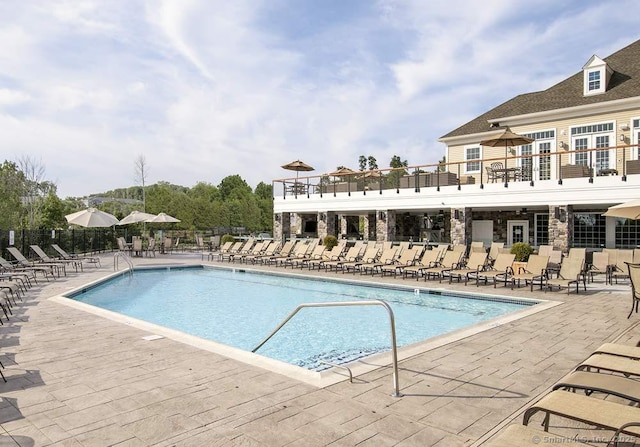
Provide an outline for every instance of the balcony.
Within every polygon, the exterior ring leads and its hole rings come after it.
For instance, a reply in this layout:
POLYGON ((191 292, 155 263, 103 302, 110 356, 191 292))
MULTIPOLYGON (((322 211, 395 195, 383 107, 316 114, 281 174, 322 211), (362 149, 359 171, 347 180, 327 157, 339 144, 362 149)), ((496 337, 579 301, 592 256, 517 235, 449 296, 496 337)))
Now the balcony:
POLYGON ((562 203, 612 203, 631 195, 638 195, 635 191, 624 194, 625 187, 636 188, 640 183, 640 159, 631 159, 630 154, 638 154, 637 146, 626 145, 614 147, 571 151, 565 150, 541 154, 472 160, 458 162, 418 165, 401 168, 359 172, 338 177, 323 175, 273 180, 275 211, 292 211, 296 208, 307 209, 366 209, 439 207, 446 202, 442 200, 430 205, 421 199, 419 206, 412 198, 447 198, 446 205, 457 206, 487 206, 492 203, 526 202, 530 204, 547 204, 554 199, 562 203), (372 201, 394 197, 404 199, 382 207, 372 201), (591 186, 599 193, 584 195, 577 201, 576 194, 591 186), (305 200, 312 203, 303 204, 305 200), (290 203, 292 198, 296 204, 290 203))

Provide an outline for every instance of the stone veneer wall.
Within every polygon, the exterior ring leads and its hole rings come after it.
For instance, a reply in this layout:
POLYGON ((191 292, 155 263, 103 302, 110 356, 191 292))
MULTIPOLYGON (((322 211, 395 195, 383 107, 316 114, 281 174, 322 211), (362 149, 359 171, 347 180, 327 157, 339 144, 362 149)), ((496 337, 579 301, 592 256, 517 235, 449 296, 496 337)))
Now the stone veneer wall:
POLYGON ((457 209, 451 208, 451 226, 450 235, 451 243, 455 245, 469 245, 471 241, 472 212, 470 208, 463 208, 457 209), (458 219, 455 218, 456 210, 458 213, 458 219))
POLYGON ((572 234, 573 210, 571 206, 565 205, 557 206, 549 205, 549 243, 551 244, 557 249, 567 252, 569 249, 569 241, 572 240, 572 234), (556 214, 556 208, 558 211, 556 214))
POLYGON ((291 221, 289 213, 280 213, 274 215, 273 230, 274 239, 283 241, 290 238, 291 232, 291 221))
POLYGON ((395 232, 396 224, 396 215, 394 211, 390 210, 385 210, 383 211, 378 211, 376 221, 376 241, 394 241, 396 236, 395 232), (383 212, 387 215, 385 219, 380 218, 380 213, 383 212))

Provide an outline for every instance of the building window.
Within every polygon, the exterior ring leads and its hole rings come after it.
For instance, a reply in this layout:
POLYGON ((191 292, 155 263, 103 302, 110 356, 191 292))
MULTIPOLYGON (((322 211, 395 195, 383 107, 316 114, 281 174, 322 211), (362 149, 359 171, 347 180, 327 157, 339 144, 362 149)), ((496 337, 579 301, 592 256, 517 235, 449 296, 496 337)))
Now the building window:
POLYGON ((600 89, 601 81, 601 73, 598 69, 597 71, 592 71, 588 73, 588 89, 590 92, 593 91, 598 90, 600 89))
POLYGON ((542 213, 534 215, 535 223, 534 221, 535 229, 535 239, 534 243, 536 246, 545 245, 549 245, 549 231, 548 233, 549 225, 549 217, 548 213, 542 213))
POLYGON ((481 151, 479 146, 473 147, 466 148, 465 153, 465 159, 467 162, 465 166, 465 173, 479 172, 481 170, 480 163, 481 155, 481 151), (478 160, 476 161, 469 161, 471 160, 478 160))
POLYGON ((636 248, 640 243, 640 221, 628 219, 616 218, 615 221, 615 247, 618 248, 629 249, 636 248))
POLYGON ((573 247, 604 247, 606 243, 606 218, 600 213, 575 213, 573 218, 574 230, 574 236, 573 247))

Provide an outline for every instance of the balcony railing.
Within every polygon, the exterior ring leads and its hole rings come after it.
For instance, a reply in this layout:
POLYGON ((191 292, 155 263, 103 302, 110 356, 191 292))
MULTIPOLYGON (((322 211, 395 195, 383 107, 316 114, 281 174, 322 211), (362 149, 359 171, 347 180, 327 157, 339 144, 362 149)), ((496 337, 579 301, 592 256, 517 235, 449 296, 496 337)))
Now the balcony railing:
POLYGON ((612 147, 577 150, 564 150, 539 154, 468 160, 456 162, 415 165, 400 168, 360 171, 348 175, 334 176, 327 174, 272 180, 274 197, 305 197, 330 195, 334 196, 345 193, 350 196, 356 194, 364 195, 375 193, 381 194, 386 190, 401 190, 411 189, 418 193, 425 188, 435 188, 438 192, 441 187, 454 186, 460 189, 468 185, 476 185, 480 188, 489 183, 502 183, 506 188, 511 183, 526 182, 533 186, 540 181, 556 181, 561 185, 564 179, 584 177, 592 184, 596 176, 618 176, 623 181, 627 181, 627 175, 640 174, 640 162, 638 144, 612 147), (635 152, 635 159, 629 156, 635 152))

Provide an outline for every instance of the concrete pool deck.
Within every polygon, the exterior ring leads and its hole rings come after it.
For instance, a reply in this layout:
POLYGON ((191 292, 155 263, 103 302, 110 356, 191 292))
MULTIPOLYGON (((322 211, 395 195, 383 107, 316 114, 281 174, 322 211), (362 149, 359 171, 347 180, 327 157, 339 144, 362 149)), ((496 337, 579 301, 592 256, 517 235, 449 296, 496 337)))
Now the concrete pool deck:
MULTIPOLYGON (((640 337, 638 314, 626 319, 631 299, 628 281, 606 286, 603 280, 588 285, 587 293, 537 292, 499 287, 420 282, 419 286, 559 301, 559 305, 434 348, 400 361, 399 375, 402 398, 392 397, 392 368, 388 366, 358 375, 352 384, 345 380, 322 388, 169 338, 143 339, 154 333, 58 303, 53 297, 113 273, 113 255, 104 255, 101 269, 86 265, 84 273, 69 273, 67 277, 47 283, 42 281, 28 292, 24 303, 18 302, 10 322, 0 326, 0 356, 8 382, 0 382, 0 446, 214 446, 218 445, 283 446, 477 446, 513 421, 521 423, 523 411, 602 343, 612 341, 634 344, 640 337)), ((149 258, 134 258, 135 265, 202 264, 200 254, 176 253, 149 258)), ((317 275, 399 284, 417 284, 411 280, 313 272, 317 275)), ((561 418, 552 418, 551 433, 593 433, 561 418)), ((254 266, 258 269, 286 269, 254 266)))

